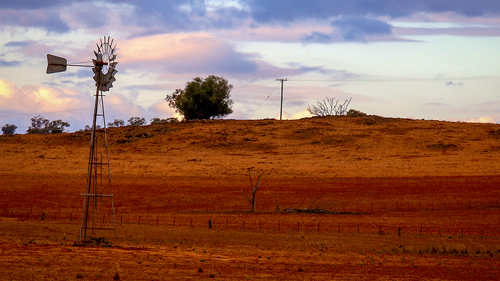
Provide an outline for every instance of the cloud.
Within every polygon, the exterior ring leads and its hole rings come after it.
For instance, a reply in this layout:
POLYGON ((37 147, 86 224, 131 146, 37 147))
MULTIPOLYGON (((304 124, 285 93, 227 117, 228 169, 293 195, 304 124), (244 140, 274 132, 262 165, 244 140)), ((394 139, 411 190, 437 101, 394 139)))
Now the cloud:
POLYGON ((331 22, 332 26, 339 28, 343 38, 346 41, 366 41, 365 36, 382 35, 390 35, 392 32, 392 26, 389 24, 376 19, 356 18, 344 18, 331 22))
POLYGON ((445 82, 446 86, 460 86, 464 85, 464 84, 460 82, 455 82, 457 83, 450 81, 449 82, 445 82))
POLYGON ((11 41, 5 44, 4 43, 4 47, 10 47, 14 48, 19 47, 27 47, 32 45, 36 43, 34 42, 36 41, 30 40, 26 41, 11 41))
POLYGON ((35 10, 17 9, 0 9, 0 26, 15 26, 35 28, 43 28, 49 31, 57 32, 59 33, 69 31, 68 25, 61 19, 59 10, 55 9, 39 9, 35 10))
POLYGON ((500 14, 500 2, 488 0, 479 1, 459 0, 454 1, 446 0, 404 0, 396 1, 388 0, 366 1, 324 0, 308 1, 304 0, 290 1, 283 5, 282 1, 278 0, 244 0, 243 2, 248 8, 254 20, 260 23, 266 23, 273 22, 284 23, 298 21, 306 19, 327 19, 341 16, 350 17, 381 16, 388 16, 392 18, 396 18, 408 16, 417 13, 440 13, 451 12, 464 15, 470 17, 481 16, 487 14, 500 14))
POLYGON ((132 39, 121 43, 122 47, 118 50, 121 56, 120 62, 127 65, 133 64, 137 67, 156 68, 162 68, 168 72, 180 74, 194 73, 231 74, 246 74, 258 71, 258 65, 251 60, 251 55, 237 52, 231 45, 207 33, 197 33, 195 34, 164 34, 132 39))
POLYGON ((465 120, 465 122, 474 123, 495 123, 493 124, 499 123, 500 119, 498 116, 483 116, 476 118, 472 118, 465 120))
POLYGON ((18 61, 8 61, 1 59, 0 60, 0 67, 13 67, 18 66, 20 65, 18 61))

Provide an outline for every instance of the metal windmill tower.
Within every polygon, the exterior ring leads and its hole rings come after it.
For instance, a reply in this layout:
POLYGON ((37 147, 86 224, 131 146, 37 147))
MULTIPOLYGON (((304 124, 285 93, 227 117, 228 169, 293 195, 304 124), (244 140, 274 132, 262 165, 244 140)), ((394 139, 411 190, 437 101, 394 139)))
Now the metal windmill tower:
POLYGON ((104 233, 113 232, 116 239, 115 217, 110 168, 105 116, 104 111, 103 92, 108 91, 112 87, 112 83, 117 80, 113 77, 117 73, 115 60, 117 56, 115 53, 116 45, 113 47, 113 40, 108 36, 96 44, 98 49, 94 53, 96 58, 92 60, 94 66, 67 64, 66 59, 51 55, 47 55, 48 62, 47 73, 52 73, 65 71, 67 66, 74 66, 93 67, 94 77, 96 88, 95 101, 88 164, 87 178, 85 192, 81 194, 84 198, 82 219, 78 242, 85 242, 93 240, 103 241, 105 237, 104 233), (98 126, 102 121, 102 127, 98 126))

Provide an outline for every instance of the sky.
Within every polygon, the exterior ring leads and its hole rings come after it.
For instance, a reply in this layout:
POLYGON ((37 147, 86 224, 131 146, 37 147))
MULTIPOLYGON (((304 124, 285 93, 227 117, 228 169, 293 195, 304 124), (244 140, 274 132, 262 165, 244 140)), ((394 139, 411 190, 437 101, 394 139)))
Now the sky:
POLYGON ((104 98, 107 123, 117 119, 127 120, 131 117, 166 118, 179 116, 165 101, 166 96, 183 87, 195 77, 222 76, 234 86, 231 94, 234 112, 225 118, 242 120, 251 119, 280 118, 280 82, 276 79, 287 78, 284 84, 283 119, 308 118, 307 108, 328 97, 343 101, 351 99, 349 107, 370 114, 388 117, 495 123, 500 123, 500 2, 496 0, 316 0, 312 1, 294 0, 285 1, 267 0, 104 0, 98 1, 44 0, 0 0, 0 124, 14 124, 19 127, 15 133, 26 133, 32 117, 40 115, 52 121, 60 119, 70 123, 69 132, 78 130, 92 123, 94 84, 91 68, 69 67, 66 72, 46 74, 47 53, 67 58, 68 63, 90 64, 100 38, 111 36, 117 45, 117 80, 104 98))

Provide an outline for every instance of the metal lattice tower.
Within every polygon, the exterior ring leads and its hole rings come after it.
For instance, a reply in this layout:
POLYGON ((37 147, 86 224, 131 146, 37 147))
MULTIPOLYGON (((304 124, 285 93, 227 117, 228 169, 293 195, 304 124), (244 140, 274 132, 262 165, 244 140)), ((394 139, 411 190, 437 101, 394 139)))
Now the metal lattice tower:
POLYGON ((115 79, 117 61, 115 63, 116 55, 114 53, 116 46, 113 48, 113 40, 110 41, 110 37, 104 37, 104 41, 101 40, 97 47, 97 52, 93 51, 96 57, 93 61, 94 65, 93 69, 96 86, 95 102, 88 164, 87 179, 85 193, 83 193, 84 199, 82 221, 79 238, 79 242, 91 239, 102 239, 105 237, 104 233, 112 231, 116 239, 115 217, 113 195, 112 191, 108 144, 107 137, 103 95, 103 91, 108 91, 115 79), (102 123, 102 127, 97 124, 102 123))
POLYGON ((117 80, 113 77, 117 72, 115 68, 118 62, 115 62, 116 57, 115 50, 117 45, 113 46, 113 41, 109 36, 97 44, 97 51, 93 51, 96 57, 93 61, 93 66, 85 65, 67 64, 67 59, 48 54, 47 56, 48 64, 46 74, 66 71, 67 66, 72 66, 93 67, 94 77, 96 84, 95 104, 94 108, 87 176, 85 193, 81 194, 84 198, 82 220, 78 242, 85 242, 91 240, 97 240, 101 241, 105 239, 105 233, 113 233, 116 240, 115 215, 113 197, 111 182, 109 156, 104 109, 103 92, 108 91, 112 87, 112 83, 117 80))

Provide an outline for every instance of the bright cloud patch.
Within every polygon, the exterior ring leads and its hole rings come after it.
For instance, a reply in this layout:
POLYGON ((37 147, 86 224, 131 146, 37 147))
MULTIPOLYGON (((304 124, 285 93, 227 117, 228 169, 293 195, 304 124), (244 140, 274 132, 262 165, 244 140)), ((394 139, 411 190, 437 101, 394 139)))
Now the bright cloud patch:
POLYGON ((236 52, 231 45, 207 33, 197 33, 193 34, 164 34, 134 39, 121 43, 119 51, 121 57, 120 61, 125 64, 129 63, 143 67, 156 68, 165 68, 167 71, 175 73, 220 73, 224 74, 231 73, 251 73, 257 71, 258 67, 256 63, 251 61, 249 55, 236 52))

